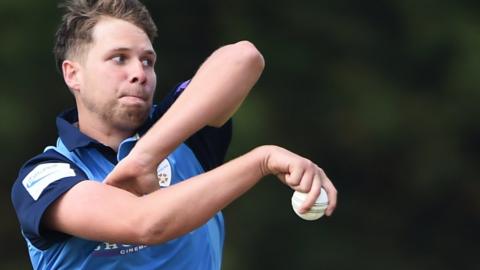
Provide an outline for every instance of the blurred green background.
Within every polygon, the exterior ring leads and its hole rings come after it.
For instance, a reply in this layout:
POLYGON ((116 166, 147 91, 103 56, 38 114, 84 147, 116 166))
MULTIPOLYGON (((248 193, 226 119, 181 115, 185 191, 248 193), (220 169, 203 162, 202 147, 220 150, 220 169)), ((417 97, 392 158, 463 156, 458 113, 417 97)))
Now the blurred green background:
MULTIPOLYGON (((255 43, 266 59, 266 70, 251 95, 236 115, 233 143, 229 155, 230 159, 262 144, 278 144, 308 157, 324 168, 339 190, 339 206, 333 217, 310 223, 299 219, 290 208, 291 191, 273 178, 267 178, 247 194, 225 209, 227 232, 223 269, 480 269, 480 261, 474 256, 480 252, 480 184, 478 176, 480 153, 480 74, 480 4, 476 1, 350 0, 328 1, 301 0, 293 1, 145 1, 158 25, 160 37, 155 44, 158 55, 158 98, 178 82, 190 78, 203 60, 215 49, 224 44, 246 39, 255 43)), ((57 113, 73 105, 73 99, 56 71, 51 51, 54 32, 60 16, 56 1, 2 0, 0 4, 1 43, 0 48, 0 131, 2 180, 1 184, 0 269, 29 269, 29 260, 10 201, 10 188, 21 165, 56 140, 55 119, 57 113)))

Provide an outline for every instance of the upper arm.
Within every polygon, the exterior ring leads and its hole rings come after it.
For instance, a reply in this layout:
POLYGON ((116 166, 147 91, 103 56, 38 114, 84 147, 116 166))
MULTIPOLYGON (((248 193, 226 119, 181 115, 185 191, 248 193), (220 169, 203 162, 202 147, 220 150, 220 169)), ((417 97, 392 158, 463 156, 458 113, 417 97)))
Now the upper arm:
POLYGON ((217 101, 214 105, 206 109, 217 111, 208 122, 208 126, 215 127, 221 127, 228 121, 241 105, 261 75, 265 65, 264 58, 257 48, 250 42, 245 40, 224 46, 216 50, 201 66, 193 78, 191 85, 210 88, 214 91, 205 91, 205 96, 211 95, 212 100, 217 96, 217 101))
POLYGON ((138 197, 124 190, 94 181, 84 181, 77 184, 55 201, 47 210, 44 217, 44 225, 50 229, 83 238, 97 241, 130 243, 139 242, 141 233, 140 227, 141 217, 137 217, 139 206, 139 202, 138 197))
MULTIPOLYGON (((186 144, 192 149, 205 171, 210 170, 222 164, 225 158, 227 150, 231 141, 233 124, 231 119, 219 127, 206 126, 198 131, 186 140, 186 144)), ((169 108, 182 93, 190 83, 190 81, 186 81, 179 84, 171 90, 169 94, 164 98, 157 109, 154 113, 153 121, 158 120, 169 108)))
POLYGON ((207 59, 200 67, 195 74, 192 79, 179 85, 164 99, 160 105, 161 114, 165 113, 187 87, 191 88, 188 99, 184 100, 182 111, 195 105, 201 105, 197 108, 197 113, 201 113, 208 116, 205 124, 212 127, 222 127, 238 109, 252 88, 259 78, 264 68, 265 63, 262 55, 253 44, 247 41, 241 41, 234 44, 229 44, 218 49, 213 53, 207 59))
POLYGON ((221 101, 215 105, 221 108, 221 113, 216 114, 207 124, 212 127, 222 127, 238 109, 241 105, 261 75, 265 66, 264 58, 257 48, 250 42, 244 40, 222 47, 217 50, 205 61, 197 72, 192 80, 192 84, 199 82, 206 87, 219 87, 216 92, 221 96, 221 101))
POLYGON ((137 197, 123 190, 94 181, 87 180, 86 174, 69 160, 52 149, 28 161, 21 169, 19 175, 12 188, 12 201, 24 236, 36 247, 43 250, 60 241, 64 241, 73 235, 87 239, 101 241, 114 240, 118 242, 127 242, 135 239, 135 230, 131 228, 136 221, 134 216, 136 212, 130 210, 136 206, 137 197))
POLYGON ((12 188, 11 199, 21 227, 23 235, 35 246, 40 249, 45 249, 55 242, 60 241, 68 236, 59 232, 47 230, 42 226, 42 220, 46 211, 50 205, 71 188, 87 178, 84 172, 63 156, 55 151, 49 150, 33 158, 26 163, 21 168, 17 179, 12 188))

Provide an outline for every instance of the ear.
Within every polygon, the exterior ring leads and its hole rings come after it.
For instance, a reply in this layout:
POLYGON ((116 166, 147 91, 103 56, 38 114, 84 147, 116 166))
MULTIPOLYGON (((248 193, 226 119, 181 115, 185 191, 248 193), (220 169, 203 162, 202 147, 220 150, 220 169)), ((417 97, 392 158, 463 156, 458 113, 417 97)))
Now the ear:
POLYGON ((81 90, 80 89, 80 67, 79 63, 72 61, 68 60, 64 60, 62 64, 62 69, 64 80, 67 85, 73 92, 81 90))

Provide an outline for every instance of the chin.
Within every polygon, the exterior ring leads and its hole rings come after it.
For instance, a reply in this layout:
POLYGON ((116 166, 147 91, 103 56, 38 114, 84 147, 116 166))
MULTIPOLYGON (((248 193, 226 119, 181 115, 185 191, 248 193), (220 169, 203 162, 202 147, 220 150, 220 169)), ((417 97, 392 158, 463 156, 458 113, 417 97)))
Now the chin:
POLYGON ((118 124, 124 128, 124 129, 135 130, 142 126, 147 119, 148 118, 149 110, 141 109, 143 110, 132 110, 126 111, 121 115, 117 118, 118 124))

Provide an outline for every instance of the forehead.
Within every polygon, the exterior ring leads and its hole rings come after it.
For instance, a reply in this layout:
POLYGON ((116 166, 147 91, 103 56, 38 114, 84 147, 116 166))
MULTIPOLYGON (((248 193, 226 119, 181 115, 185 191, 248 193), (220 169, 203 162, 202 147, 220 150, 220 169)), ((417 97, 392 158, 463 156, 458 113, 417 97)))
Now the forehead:
POLYGON ((143 50, 154 51, 150 40, 145 32, 140 28, 129 22, 123 20, 107 17, 102 17, 97 23, 93 29, 92 34, 93 40, 92 49, 103 51, 106 51, 120 47, 125 48, 129 48, 133 50, 143 50))

